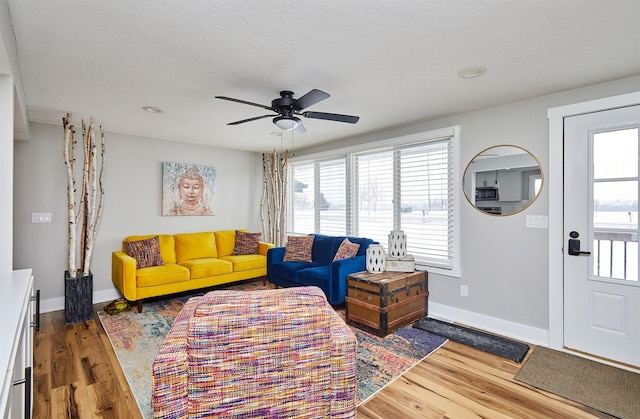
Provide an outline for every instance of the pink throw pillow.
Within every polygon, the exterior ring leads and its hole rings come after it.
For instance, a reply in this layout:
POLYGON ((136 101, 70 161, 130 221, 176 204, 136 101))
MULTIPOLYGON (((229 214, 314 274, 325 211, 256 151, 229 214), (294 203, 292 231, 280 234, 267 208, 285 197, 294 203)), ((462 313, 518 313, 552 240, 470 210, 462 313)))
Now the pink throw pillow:
POLYGON ((345 238, 340 245, 333 259, 333 261, 349 258, 355 257, 359 249, 360 245, 355 243, 350 242, 348 238, 345 238))
POLYGON ((312 262, 312 249, 314 236, 310 235, 305 236, 288 236, 283 261, 286 262, 290 261, 307 262, 312 262))

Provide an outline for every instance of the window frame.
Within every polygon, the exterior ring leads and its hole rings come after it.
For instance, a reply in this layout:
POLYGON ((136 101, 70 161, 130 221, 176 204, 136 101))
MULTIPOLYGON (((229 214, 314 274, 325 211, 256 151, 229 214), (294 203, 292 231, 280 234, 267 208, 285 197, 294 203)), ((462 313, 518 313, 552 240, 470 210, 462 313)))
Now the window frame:
MULTIPOLYGON (((451 183, 453 190, 451 191, 449 216, 452 220, 451 246, 451 269, 428 265, 416 261, 416 268, 427 270, 431 273, 458 278, 461 278, 460 257, 461 253, 460 222, 462 184, 460 176, 460 126, 451 127, 395 137, 383 140, 333 149, 328 151, 306 154, 298 152, 288 161, 291 166, 301 162, 313 162, 315 171, 318 164, 335 159, 345 159, 346 171, 354 172, 354 155, 384 148, 408 146, 412 144, 441 140, 449 137, 449 143, 451 159, 451 183)), ((354 228, 352 223, 358 224, 357 212, 351 207, 356 204, 357 199, 351 199, 351 190, 358 185, 349 184, 349 180, 355 182, 355 176, 347 176, 346 188, 347 192, 346 206, 351 206, 350 211, 353 217, 346 217, 346 234, 351 234, 354 228)), ((287 234, 301 234, 293 230, 293 217, 287 217, 287 234)), ((290 209, 286 213, 293 215, 294 194, 289 193, 287 204, 290 209)), ((393 225, 398 225, 400 214, 394 213, 393 225)), ((293 170, 288 170, 289 176, 289 185, 293 182, 293 170)), ((314 231, 317 231, 317 222, 314 221, 314 231)), ((314 194, 319 193, 319 188, 314 188, 314 194)))

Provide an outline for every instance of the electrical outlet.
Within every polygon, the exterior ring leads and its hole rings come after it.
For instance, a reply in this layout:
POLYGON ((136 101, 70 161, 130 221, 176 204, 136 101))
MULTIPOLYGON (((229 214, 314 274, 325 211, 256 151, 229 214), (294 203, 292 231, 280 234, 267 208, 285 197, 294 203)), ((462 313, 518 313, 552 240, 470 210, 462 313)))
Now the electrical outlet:
POLYGON ((466 285, 460 285, 460 295, 464 297, 468 297, 468 286, 466 285))

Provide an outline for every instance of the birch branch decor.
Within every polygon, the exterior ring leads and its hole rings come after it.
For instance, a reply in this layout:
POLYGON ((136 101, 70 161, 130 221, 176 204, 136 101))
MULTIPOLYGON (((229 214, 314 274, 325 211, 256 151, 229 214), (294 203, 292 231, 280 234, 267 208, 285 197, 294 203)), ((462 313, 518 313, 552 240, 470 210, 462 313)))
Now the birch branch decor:
POLYGON ((102 213, 104 196, 105 140, 104 129, 100 125, 100 158, 98 163, 94 123, 92 118, 88 125, 82 120, 82 135, 83 159, 81 169, 82 188, 79 195, 79 203, 76 188, 76 147, 77 143, 75 127, 71 124, 71 114, 69 113, 63 118, 64 140, 64 147, 63 151, 67 182, 68 212, 68 271, 71 278, 89 275, 92 254, 96 236, 102 213), (81 232, 78 238, 78 228, 81 232))
POLYGON ((263 231, 266 241, 273 243, 277 246, 284 246, 286 222, 286 204, 288 151, 279 153, 275 150, 273 152, 267 153, 263 153, 263 193, 260 205, 260 209, 263 231))

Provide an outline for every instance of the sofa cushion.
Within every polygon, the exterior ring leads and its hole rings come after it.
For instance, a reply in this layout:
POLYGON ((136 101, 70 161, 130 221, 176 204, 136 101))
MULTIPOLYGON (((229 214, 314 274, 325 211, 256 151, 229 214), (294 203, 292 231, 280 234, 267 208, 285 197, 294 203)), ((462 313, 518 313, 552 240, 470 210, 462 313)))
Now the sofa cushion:
POLYGON ((345 238, 340 245, 333 259, 333 261, 349 258, 355 257, 357 255, 360 245, 356 243, 352 243, 348 238, 345 238))
POLYGON ((215 238, 213 232, 200 232, 198 233, 192 233, 178 234, 174 235, 176 254, 176 261, 180 263, 187 260, 203 258, 217 258, 218 256, 215 238))
POLYGON ((255 254, 249 255, 235 255, 225 256, 220 259, 228 261, 233 264, 233 271, 236 272, 249 270, 262 268, 266 267, 266 256, 255 254))
POLYGON ((288 236, 283 261, 288 262, 294 261, 301 262, 312 262, 312 250, 314 238, 312 234, 307 236, 288 236))
POLYGON ((166 264, 163 266, 157 266, 144 268, 136 270, 136 286, 139 287, 163 285, 186 281, 190 280, 190 273, 188 269, 179 265, 173 264, 166 264))
POLYGON ((326 293, 330 292, 329 288, 329 284, 331 276, 331 265, 327 265, 325 266, 321 266, 313 267, 301 270, 297 272, 298 275, 297 282, 302 285, 309 286, 316 286, 322 289, 326 293))
POLYGON ((262 233, 250 233, 242 231, 235 231, 235 242, 233 251, 231 255, 252 255, 258 253, 258 244, 262 233))
POLYGON ((331 263, 340 244, 341 240, 336 237, 316 234, 314 238, 312 250, 312 261, 327 265, 331 263))
POLYGON ((278 277, 285 278, 290 281, 296 281, 298 276, 298 272, 301 270, 314 267, 321 266, 321 264, 317 262, 276 262, 271 264, 269 268, 269 275, 273 277, 278 277))
POLYGON ((193 259, 180 262, 180 266, 188 268, 191 274, 191 279, 195 279, 222 274, 233 273, 233 266, 231 262, 225 260, 214 258, 200 258, 198 259, 193 259))
POLYGON ((162 266, 164 263, 160 253, 159 240, 158 235, 152 238, 135 241, 129 241, 124 243, 128 255, 136 259, 136 267, 137 269, 155 266, 162 266))
MULTIPOLYGON (((222 257, 226 256, 231 255, 234 249, 236 233, 236 230, 220 230, 214 232, 217 250, 217 257, 222 257)), ((245 230, 239 230, 242 231, 247 231, 245 230)))

